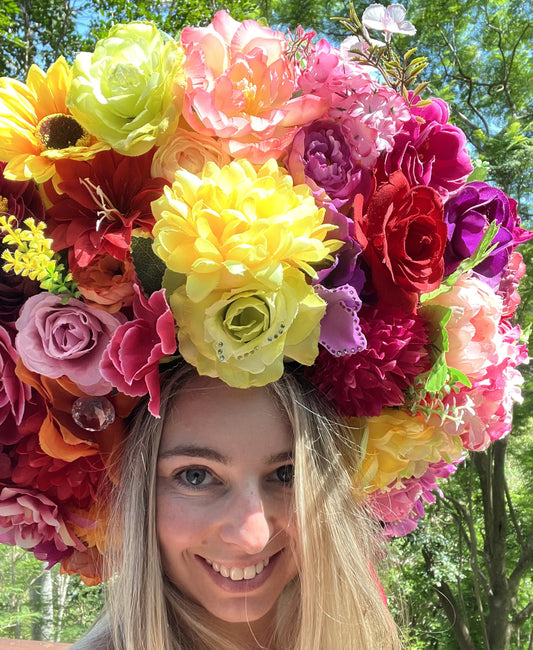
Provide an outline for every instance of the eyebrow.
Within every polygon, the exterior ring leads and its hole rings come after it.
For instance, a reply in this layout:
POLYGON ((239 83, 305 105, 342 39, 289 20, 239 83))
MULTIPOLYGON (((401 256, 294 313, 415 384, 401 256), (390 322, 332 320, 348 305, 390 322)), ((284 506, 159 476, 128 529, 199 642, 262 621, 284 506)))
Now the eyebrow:
MULTIPOLYGON (((198 457, 218 462, 225 465, 231 465, 231 458, 225 456, 213 448, 194 445, 177 445, 159 454, 158 459, 167 459, 175 456, 198 457)), ((266 459, 265 463, 269 465, 281 462, 292 461, 293 455, 291 451, 284 451, 276 454, 273 454, 266 459)))

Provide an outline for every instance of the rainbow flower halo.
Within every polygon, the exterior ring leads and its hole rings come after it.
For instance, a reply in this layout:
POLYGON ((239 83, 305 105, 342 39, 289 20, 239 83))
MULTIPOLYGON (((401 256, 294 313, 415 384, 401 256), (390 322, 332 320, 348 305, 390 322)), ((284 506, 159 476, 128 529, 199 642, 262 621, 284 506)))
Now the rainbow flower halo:
POLYGON ((105 494, 112 484, 111 459, 127 432, 127 417, 143 395, 153 416, 159 417, 159 373, 181 357, 205 374, 240 388, 267 385, 296 364, 348 423, 361 450, 361 465, 353 482, 387 535, 402 535, 414 529, 438 489, 436 480, 451 475, 467 450, 481 450, 510 432, 512 403, 521 399, 522 378, 516 367, 528 359, 519 326, 511 322, 519 300, 517 286, 525 271, 517 245, 533 236, 520 226, 516 202, 484 181, 470 159, 464 133, 450 122, 446 102, 424 95, 428 85, 414 80, 423 59, 394 55, 393 35, 412 36, 416 31, 401 5, 375 5, 343 22, 353 34, 338 48, 310 33, 283 34, 250 20, 239 23, 221 10, 207 27, 186 27, 175 40, 143 21, 115 26, 93 51, 80 53, 71 66, 61 57, 46 72, 33 65, 25 82, 0 79, 0 233, 3 265, 0 276, 0 542, 18 545, 94 585, 102 579, 102 557, 107 552, 105 494))

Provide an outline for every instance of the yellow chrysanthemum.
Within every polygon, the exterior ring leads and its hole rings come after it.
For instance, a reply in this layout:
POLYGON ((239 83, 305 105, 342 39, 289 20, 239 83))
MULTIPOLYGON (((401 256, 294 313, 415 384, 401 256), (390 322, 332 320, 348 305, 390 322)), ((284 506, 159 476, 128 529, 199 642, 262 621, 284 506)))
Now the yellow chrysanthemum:
POLYGON ((342 243, 335 240, 325 241, 326 234, 336 227, 323 223, 324 209, 317 207, 310 189, 307 185, 294 185, 292 177, 272 159, 258 169, 245 160, 236 160, 221 168, 211 161, 205 165, 201 177, 182 169, 177 171, 172 188, 166 188, 164 196, 152 204, 156 223, 154 229, 154 250, 171 271, 187 275, 187 296, 196 303, 203 300, 214 290, 230 290, 252 281, 259 281, 272 290, 282 285, 284 268, 295 267, 313 277, 317 274, 311 265, 319 265, 331 259, 330 253, 339 248, 342 243))
POLYGON ((9 161, 4 171, 5 177, 14 180, 26 180, 32 178, 41 183, 53 177, 55 172, 55 160, 65 157, 80 160, 90 159, 99 151, 109 149, 109 145, 99 142, 80 125, 66 106, 66 97, 69 86, 69 67, 65 58, 61 57, 45 72, 33 64, 28 73, 26 84, 6 77, 0 79, 0 160, 9 161))
POLYGON ((441 428, 428 424, 421 415, 412 415, 407 412, 385 408, 379 416, 368 418, 364 426, 355 427, 362 451, 361 467, 357 479, 358 486, 369 492, 384 488, 396 481, 405 478, 423 476, 429 464, 444 460, 448 462, 460 459, 462 451, 462 442, 459 436, 449 435, 441 428))

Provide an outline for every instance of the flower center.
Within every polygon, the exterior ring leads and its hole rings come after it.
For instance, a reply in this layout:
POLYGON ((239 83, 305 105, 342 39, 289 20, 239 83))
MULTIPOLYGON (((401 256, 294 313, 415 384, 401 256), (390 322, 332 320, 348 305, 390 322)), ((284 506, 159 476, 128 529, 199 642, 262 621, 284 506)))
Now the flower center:
POLYGON ((39 122, 35 134, 43 149, 63 149, 75 146, 90 146, 91 135, 78 123, 74 117, 60 113, 48 115, 39 122))

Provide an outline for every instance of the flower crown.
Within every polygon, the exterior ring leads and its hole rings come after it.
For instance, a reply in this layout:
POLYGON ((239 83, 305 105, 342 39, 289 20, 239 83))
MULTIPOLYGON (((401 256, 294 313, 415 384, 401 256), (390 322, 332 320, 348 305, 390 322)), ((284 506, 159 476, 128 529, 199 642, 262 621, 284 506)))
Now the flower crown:
POLYGON ((401 5, 368 7, 362 17, 343 21, 354 34, 339 48, 300 30, 289 36, 249 20, 239 23, 222 10, 206 28, 186 27, 176 41, 146 22, 114 26, 93 52, 79 53, 71 67, 60 57, 46 72, 32 65, 25 83, 4 77, 0 82, 0 235, 3 240, 0 327, 0 541, 29 549, 39 558, 96 584, 106 543, 102 493, 113 452, 127 433, 125 420, 140 397, 148 394, 150 413, 159 416, 159 370, 179 355, 205 375, 214 376, 235 387, 263 386, 280 378, 288 361, 303 365, 310 380, 345 418, 364 418, 356 429, 363 456, 356 482, 388 535, 403 535, 413 529, 437 490, 436 479, 451 475, 467 450, 481 450, 510 431, 512 402, 520 400, 521 377, 516 367, 528 358, 519 327, 510 323, 519 299, 516 288, 525 270, 516 246, 533 235, 520 227, 515 201, 482 180, 481 168, 473 168, 462 131, 449 123, 448 107, 441 99, 420 99, 427 83, 408 90, 424 62, 410 54, 399 60, 389 47, 392 33, 414 34, 401 5), (368 30, 382 30, 385 43, 372 39, 368 30))

